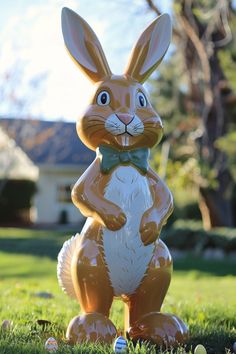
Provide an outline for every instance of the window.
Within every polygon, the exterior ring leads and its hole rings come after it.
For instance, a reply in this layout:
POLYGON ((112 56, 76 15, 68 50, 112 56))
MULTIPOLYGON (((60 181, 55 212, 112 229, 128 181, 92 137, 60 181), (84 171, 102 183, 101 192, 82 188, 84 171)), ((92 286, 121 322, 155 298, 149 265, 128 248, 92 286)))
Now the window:
POLYGON ((57 187, 57 198, 58 202, 65 203, 70 203, 72 202, 71 197, 71 185, 61 185, 57 187))

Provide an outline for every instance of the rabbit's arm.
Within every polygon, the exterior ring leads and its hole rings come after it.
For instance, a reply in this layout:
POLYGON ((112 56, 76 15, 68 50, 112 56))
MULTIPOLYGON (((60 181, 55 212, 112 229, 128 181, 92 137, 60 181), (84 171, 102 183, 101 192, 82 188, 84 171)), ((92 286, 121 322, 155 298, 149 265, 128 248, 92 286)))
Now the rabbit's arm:
POLYGON ((84 216, 88 217, 92 217, 96 220, 101 224, 105 226, 109 229, 114 231, 120 229, 124 225, 126 221, 126 217, 122 210, 118 206, 104 198, 104 191, 106 186, 109 181, 109 175, 105 175, 100 172, 100 162, 96 159, 84 173, 80 178, 75 185, 72 190, 72 200, 75 205, 81 212, 84 216))
POLYGON ((147 175, 149 180, 150 189, 153 199, 153 203, 152 207, 147 210, 144 214, 141 221, 140 228, 141 237, 144 244, 147 245, 154 242, 158 237, 161 231, 162 227, 166 222, 168 218, 171 214, 173 210, 173 198, 171 193, 167 186, 161 179, 153 170, 149 168, 147 175))
POLYGON ((166 223, 167 220, 173 211, 174 206, 173 205, 173 198, 172 194, 167 186, 163 180, 150 168, 148 172, 149 181, 151 190, 153 197, 154 202, 152 208, 157 210, 160 218, 160 222, 162 225, 166 223))

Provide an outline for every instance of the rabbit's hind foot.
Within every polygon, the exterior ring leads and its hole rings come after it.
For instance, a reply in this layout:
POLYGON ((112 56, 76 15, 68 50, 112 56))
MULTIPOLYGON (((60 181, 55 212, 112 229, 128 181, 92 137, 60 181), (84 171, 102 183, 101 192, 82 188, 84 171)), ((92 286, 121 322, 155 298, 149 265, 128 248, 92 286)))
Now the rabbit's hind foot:
POLYGON ((116 328, 110 319, 102 314, 94 312, 92 313, 82 314, 73 318, 70 322, 67 331, 66 336, 68 340, 68 343, 73 345, 78 343, 89 342, 97 342, 107 344, 112 344, 117 334, 116 328))
POLYGON ((158 312, 152 312, 145 315, 135 322, 133 326, 129 330, 129 337, 134 341, 146 341, 156 345, 161 346, 165 348, 170 347, 175 347, 180 344, 184 344, 188 338, 188 329, 184 322, 176 316, 169 314, 165 314, 158 312))

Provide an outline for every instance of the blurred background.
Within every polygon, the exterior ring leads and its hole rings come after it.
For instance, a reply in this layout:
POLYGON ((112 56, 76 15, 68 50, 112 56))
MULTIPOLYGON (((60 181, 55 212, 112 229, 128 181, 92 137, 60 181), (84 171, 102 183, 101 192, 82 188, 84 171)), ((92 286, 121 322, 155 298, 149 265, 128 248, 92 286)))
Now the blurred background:
POLYGON ((168 224, 173 228, 186 228, 201 231, 205 235, 206 231, 229 234, 236 225, 236 190, 235 186, 236 170, 236 31, 236 1, 222 0, 189 0, 161 1, 147 0, 115 1, 101 0, 97 2, 85 0, 40 0, 36 2, 29 0, 1 1, 0 28, 0 215, 1 226, 24 225, 50 226, 60 224, 79 224, 83 222, 82 216, 71 203, 70 194, 71 187, 94 158, 93 153, 86 149, 76 136, 75 127, 76 118, 86 107, 94 88, 71 60, 65 49, 61 32, 60 13, 63 6, 70 7, 84 17, 98 35, 113 72, 119 75, 123 72, 130 52, 139 35, 151 20, 163 12, 169 12, 173 21, 173 41, 164 61, 146 84, 152 103, 162 118, 166 134, 161 142, 152 152, 151 164, 169 186, 175 197, 175 211, 168 224))
MULTIPOLYGON (((52 336, 60 340, 61 353, 70 352, 63 340, 68 322, 79 310, 77 304, 62 293, 56 279, 57 255, 64 241, 82 229, 84 218, 71 202, 71 188, 94 158, 94 153, 88 150, 78 139, 75 128, 76 119, 86 107, 94 88, 68 56, 62 37, 60 19, 62 6, 67 6, 77 12, 89 23, 100 39, 112 71, 122 75, 133 45, 146 26, 162 12, 169 12, 173 22, 173 41, 164 60, 145 85, 153 105, 163 120, 165 134, 161 143, 152 150, 151 165, 166 182, 174 196, 175 209, 160 237, 168 244, 174 259, 174 271, 171 285, 163 307, 165 312, 178 314, 189 326, 191 335, 186 352, 199 343, 205 344, 208 353, 216 354, 229 353, 235 341, 236 273, 236 84, 236 0, 50 0, 0 0, 0 288, 0 321, 4 320, 0 326, 0 353, 44 353, 44 344, 47 338, 52 336), (15 329, 5 334, 4 327, 15 329)), ((111 312, 111 317, 121 334, 123 326, 123 304, 116 301, 111 312)), ((97 353, 97 348, 84 352, 97 353)))

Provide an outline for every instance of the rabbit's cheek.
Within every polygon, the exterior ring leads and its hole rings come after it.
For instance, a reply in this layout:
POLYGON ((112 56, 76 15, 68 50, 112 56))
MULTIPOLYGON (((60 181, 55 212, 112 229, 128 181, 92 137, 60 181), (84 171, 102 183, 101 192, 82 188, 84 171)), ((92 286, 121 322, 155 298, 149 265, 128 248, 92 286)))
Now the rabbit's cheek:
POLYGON ((119 120, 115 114, 111 114, 107 119, 105 123, 105 129, 113 135, 120 135, 125 133, 126 131, 126 125, 122 122, 119 120))
POLYGON ((135 136, 141 135, 143 133, 144 129, 144 125, 143 123, 137 115, 135 115, 133 119, 129 125, 127 125, 127 131, 130 135, 135 136))

